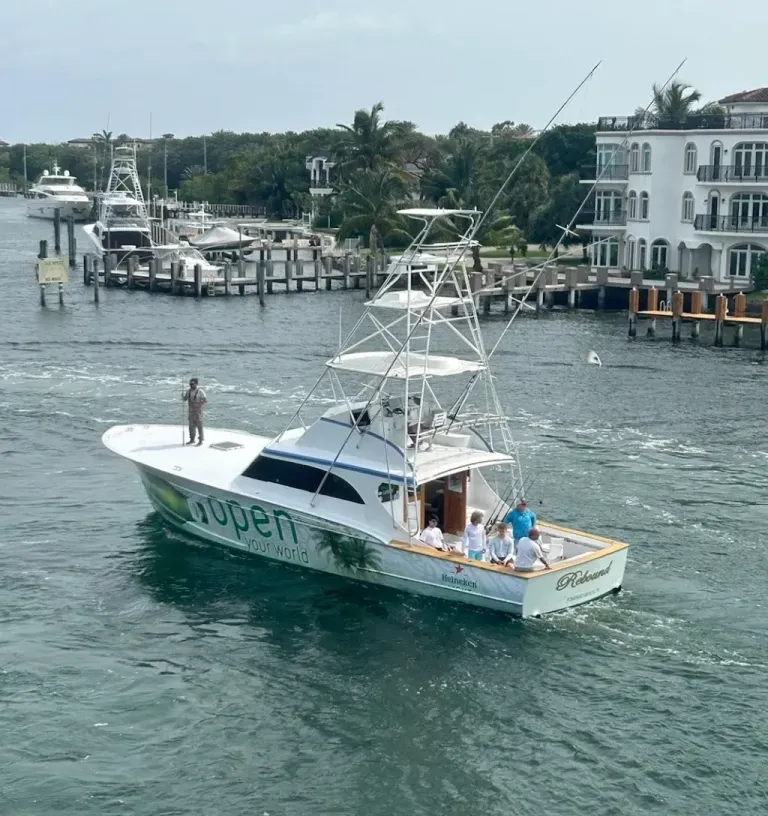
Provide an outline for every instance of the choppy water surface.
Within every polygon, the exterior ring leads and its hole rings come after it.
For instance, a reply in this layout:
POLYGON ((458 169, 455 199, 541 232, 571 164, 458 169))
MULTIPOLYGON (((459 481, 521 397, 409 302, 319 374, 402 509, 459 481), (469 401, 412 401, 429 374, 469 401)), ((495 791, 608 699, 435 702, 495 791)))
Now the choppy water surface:
MULTIPOLYGON (((625 339, 624 316, 558 314, 520 321, 495 364, 528 467, 537 473, 533 494, 544 516, 632 542, 625 591, 620 597, 540 621, 524 621, 362 586, 212 549, 169 532, 154 517, 133 469, 101 448, 100 435, 112 422, 181 420, 177 397, 182 378, 199 372, 211 399, 208 423, 277 431, 294 409, 336 342, 339 305, 346 324, 360 314, 362 292, 274 295, 260 311, 256 297, 197 301, 107 290, 98 309, 77 279, 67 288, 67 308, 40 310, 33 271, 36 244, 49 228, 23 217, 23 202, 0 199, 0 521, 0 688, 3 724, 0 745, 0 810, 4 815, 260 814, 488 814, 759 814, 768 808, 767 628, 765 366, 760 352, 625 339), (583 364, 591 347, 603 357, 602 369, 583 364)), ((492 317, 485 325, 493 337, 503 321, 492 317)))

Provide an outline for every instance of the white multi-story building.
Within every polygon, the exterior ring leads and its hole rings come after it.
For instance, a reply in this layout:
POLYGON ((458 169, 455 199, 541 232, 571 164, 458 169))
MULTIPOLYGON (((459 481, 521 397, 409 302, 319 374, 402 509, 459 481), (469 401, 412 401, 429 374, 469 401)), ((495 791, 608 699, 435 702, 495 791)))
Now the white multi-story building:
POLYGON ((649 115, 641 123, 633 117, 599 119, 597 137, 597 165, 590 174, 592 184, 605 168, 596 190, 593 214, 579 227, 593 231, 593 265, 631 270, 665 270, 678 273, 682 279, 711 275, 718 281, 747 280, 762 253, 768 252, 768 87, 731 95, 720 100, 724 114, 695 114, 671 122, 649 115))

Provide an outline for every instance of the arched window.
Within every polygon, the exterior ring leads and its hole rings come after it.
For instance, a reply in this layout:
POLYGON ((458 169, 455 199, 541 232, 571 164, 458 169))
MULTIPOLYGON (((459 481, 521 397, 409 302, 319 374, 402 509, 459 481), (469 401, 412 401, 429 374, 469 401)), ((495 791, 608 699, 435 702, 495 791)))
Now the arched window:
POLYGON ((634 237, 630 237, 627 239, 626 260, 626 266, 631 271, 635 269, 636 255, 636 242, 634 237))
POLYGON ((640 168, 639 149, 639 145, 636 143, 632 143, 630 150, 630 172, 638 173, 640 168))
POLYGON ((768 195, 757 193, 740 193, 733 196, 731 200, 731 217, 729 226, 733 229, 752 232, 768 230, 768 195))
POLYGON ((688 143, 685 148, 684 161, 684 173, 689 174, 695 174, 697 170, 697 150, 696 145, 692 143, 688 143))
POLYGON ((646 191, 642 191, 640 195, 639 200, 639 216, 640 220, 649 220, 649 195, 646 191))
POLYGON ((619 264, 619 240, 615 235, 607 238, 600 240, 594 248, 594 255, 595 265, 601 267, 612 267, 617 268, 619 264))
POLYGON ((628 198, 628 218, 631 220, 636 220, 638 216, 638 204, 637 193, 634 191, 630 191, 628 198))
POLYGON ((649 144, 645 143, 642 148, 642 172, 647 173, 651 173, 651 148, 649 144))
POLYGON ((685 192, 682 201, 682 222, 694 222, 694 213, 695 203, 693 194, 690 192, 685 192))
POLYGON ((755 142, 753 143, 738 143, 733 151, 733 161, 732 174, 735 179, 761 181, 768 178, 768 142, 755 142))
POLYGON ((643 239, 639 239, 637 246, 638 261, 637 266, 639 270, 645 270, 647 265, 647 242, 643 239))
POLYGON ((668 267, 669 243, 663 239, 658 239, 651 244, 651 268, 655 270, 666 270, 668 267))
POLYGON ((731 248, 729 252, 729 275, 736 277, 747 277, 755 273, 759 262, 762 256, 768 254, 768 251, 762 246, 755 244, 743 244, 731 248))

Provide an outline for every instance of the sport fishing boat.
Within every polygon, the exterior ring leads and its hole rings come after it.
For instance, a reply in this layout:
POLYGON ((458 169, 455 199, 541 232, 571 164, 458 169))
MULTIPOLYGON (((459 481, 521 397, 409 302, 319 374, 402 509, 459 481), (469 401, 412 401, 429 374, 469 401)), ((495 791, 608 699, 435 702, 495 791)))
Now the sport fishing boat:
POLYGON ((416 238, 407 253, 389 267, 387 279, 347 338, 343 340, 289 423, 275 438, 237 430, 207 429, 204 447, 186 447, 179 425, 121 425, 103 434, 104 445, 137 466, 151 503, 170 525, 206 540, 290 564, 420 594, 529 617, 562 610, 617 592, 621 588, 627 555, 627 544, 549 523, 538 524, 551 568, 525 572, 468 558, 461 552, 444 552, 423 543, 418 536, 428 516, 436 515, 447 543, 457 545, 474 510, 484 510, 488 521, 502 518, 525 491, 510 425, 495 388, 464 259, 481 213, 473 210, 405 209, 400 215, 422 222, 416 238), (408 261, 425 251, 442 256, 434 272, 413 271, 408 261), (459 241, 434 245, 425 242, 448 226, 459 241), (332 396, 332 406, 313 417, 312 408, 332 396))
POLYGON ((92 209, 92 202, 83 188, 76 184, 76 178, 70 175, 69 171, 62 171, 55 163, 51 172, 45 169, 35 185, 31 187, 28 194, 27 213, 29 217, 40 218, 51 220, 55 219, 55 211, 59 210, 60 218, 65 219, 71 217, 76 221, 86 221, 92 209))
POLYGON ((221 267, 210 264, 199 250, 180 240, 177 236, 149 217, 137 168, 135 146, 121 146, 114 149, 107 190, 99 197, 98 219, 95 223, 85 225, 82 229, 89 240, 92 251, 100 257, 114 255, 119 268, 131 256, 138 259, 137 280, 148 280, 148 262, 154 258, 159 259, 162 268, 169 268, 172 263, 177 264, 180 279, 193 280, 195 265, 201 266, 203 281, 216 279, 221 273, 221 267))

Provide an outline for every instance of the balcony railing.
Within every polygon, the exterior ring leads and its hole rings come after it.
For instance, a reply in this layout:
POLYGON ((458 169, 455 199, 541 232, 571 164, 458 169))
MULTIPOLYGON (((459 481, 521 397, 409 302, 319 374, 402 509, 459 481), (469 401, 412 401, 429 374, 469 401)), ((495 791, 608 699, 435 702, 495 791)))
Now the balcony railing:
POLYGON ((768 216, 759 216, 747 217, 735 215, 718 215, 700 214, 695 216, 694 229, 698 231, 711 232, 764 233, 768 233, 768 216))
POLYGON ((579 219, 580 222, 586 224, 592 224, 596 226, 626 226, 627 216, 626 210, 620 211, 592 211, 583 212, 579 219))
POLYGON ((600 176, 601 181, 628 181, 629 169, 629 164, 612 164, 606 167, 594 165, 583 166, 580 171, 580 178, 586 180, 596 180, 600 176))
POLYGON ((697 178, 699 182, 718 182, 722 183, 733 182, 768 183, 768 166, 747 167, 714 165, 706 165, 698 167, 697 178))
POLYGON ((620 117, 599 117, 597 131, 602 132, 625 132, 629 130, 731 130, 768 129, 768 113, 757 113, 753 114, 694 114, 672 118, 666 118, 650 115, 643 117, 630 116, 620 117))

